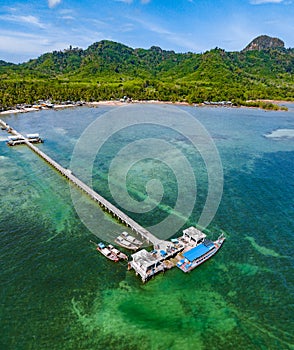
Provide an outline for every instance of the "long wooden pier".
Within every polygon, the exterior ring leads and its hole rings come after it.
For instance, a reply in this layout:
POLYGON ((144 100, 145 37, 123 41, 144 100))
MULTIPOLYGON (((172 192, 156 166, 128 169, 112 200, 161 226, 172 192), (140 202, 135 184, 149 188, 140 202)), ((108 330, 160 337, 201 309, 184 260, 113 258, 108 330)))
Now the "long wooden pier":
POLYGON ((100 206, 104 208, 115 217, 119 219, 124 224, 129 227, 142 237, 142 238, 151 243, 155 246, 159 246, 164 245, 165 242, 161 240, 156 237, 146 229, 140 225, 103 197, 75 176, 70 170, 63 167, 31 143, 28 138, 25 137, 12 128, 10 126, 0 119, 0 123, 1 127, 11 134, 19 136, 23 138, 26 145, 49 164, 70 181, 87 194, 95 201, 99 203, 100 206))

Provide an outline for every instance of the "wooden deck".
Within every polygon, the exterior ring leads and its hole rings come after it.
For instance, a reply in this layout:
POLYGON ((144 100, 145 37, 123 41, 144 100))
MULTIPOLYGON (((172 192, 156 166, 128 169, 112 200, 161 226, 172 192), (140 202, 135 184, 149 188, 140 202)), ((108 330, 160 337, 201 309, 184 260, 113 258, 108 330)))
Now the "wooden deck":
POLYGON ((139 224, 128 216, 115 206, 75 176, 74 176, 70 170, 63 167, 34 145, 25 137, 12 128, 7 124, 0 119, 0 126, 7 129, 6 131, 14 135, 19 135, 24 139, 24 143, 33 151, 43 159, 65 177, 79 188, 89 195, 94 201, 98 202, 100 206, 104 207, 107 211, 117 218, 128 227, 129 227, 138 234, 144 239, 154 245, 160 246, 164 241, 160 240, 139 224))

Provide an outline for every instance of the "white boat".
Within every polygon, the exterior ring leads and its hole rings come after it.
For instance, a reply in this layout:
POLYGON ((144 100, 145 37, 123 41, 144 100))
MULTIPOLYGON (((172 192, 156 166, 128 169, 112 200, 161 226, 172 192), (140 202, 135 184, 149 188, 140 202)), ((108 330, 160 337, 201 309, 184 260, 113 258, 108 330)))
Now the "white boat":
POLYGON ((128 260, 128 256, 119 250, 117 249, 113 246, 112 245, 108 245, 107 248, 120 259, 127 260, 128 260))
POLYGON ((127 249, 136 251, 139 247, 124 239, 123 236, 119 236, 115 239, 115 243, 116 243, 122 247, 123 247, 127 249))
POLYGON ((138 240, 134 237, 130 235, 130 234, 126 232, 122 232, 121 236, 126 240, 135 245, 139 247, 138 248, 143 244, 142 242, 138 240))
POLYGON ((100 252, 103 255, 110 260, 115 261, 113 262, 118 262, 119 260, 119 259, 112 251, 107 248, 106 247, 103 242, 98 243, 98 244, 92 241, 89 242, 93 243, 96 247, 96 250, 100 252))
POLYGON ((205 240, 204 242, 199 244, 195 247, 189 250, 183 254, 184 259, 182 259, 177 263, 177 267, 186 273, 191 271, 209 259, 218 252, 225 240, 225 235, 221 234, 216 241, 205 240))

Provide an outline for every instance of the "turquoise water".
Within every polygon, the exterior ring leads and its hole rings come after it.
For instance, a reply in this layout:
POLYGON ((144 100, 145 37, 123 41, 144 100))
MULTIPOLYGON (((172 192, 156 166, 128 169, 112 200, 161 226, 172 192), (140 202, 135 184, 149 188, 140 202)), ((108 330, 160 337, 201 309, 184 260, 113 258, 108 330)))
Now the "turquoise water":
MULTIPOLYGON (((215 142, 223 165, 224 179, 223 196, 218 210, 206 232, 215 238, 220 231, 225 231, 227 239, 221 251, 211 260, 187 275, 176 268, 158 276, 144 285, 123 263, 114 264, 98 254, 89 240, 112 239, 125 228, 70 185, 56 172, 24 146, 9 148, 4 141, 7 135, 0 130, 0 203, 1 265, 0 349, 250 349, 294 349, 293 309, 294 155, 294 138, 290 137, 294 127, 294 105, 289 105, 289 112, 267 112, 254 109, 180 107, 203 124, 215 142), (84 223, 75 210, 72 197, 79 201, 88 222, 84 223), (289 137, 268 137, 277 129, 287 129, 289 137)), ((87 126, 97 118, 110 111, 112 107, 84 108, 56 111, 47 111, 7 116, 1 118, 21 132, 39 132, 45 139, 45 143, 38 146, 65 167, 69 167, 76 143, 87 126)), ((206 199, 208 182, 204 163, 188 141, 171 130, 165 130, 153 125, 141 125, 119 133, 110 138, 96 158, 93 169, 93 187, 107 198, 113 200, 107 181, 111 160, 122 147, 135 140, 147 137, 160 137, 179 149, 191 163, 197 182, 197 201, 184 226, 196 224, 206 199)), ((127 188, 131 197, 140 201, 147 198, 145 183, 155 177, 161 181, 164 191, 160 205, 145 213, 128 211, 128 214, 145 226, 153 225, 170 215, 182 215, 172 211, 178 194, 176 176, 165 163, 148 158, 134 164, 127 177, 127 188)), ((82 176, 84 160, 81 155, 79 169, 73 169, 82 176)), ((190 185, 187 181, 187 201, 190 200, 190 185)))

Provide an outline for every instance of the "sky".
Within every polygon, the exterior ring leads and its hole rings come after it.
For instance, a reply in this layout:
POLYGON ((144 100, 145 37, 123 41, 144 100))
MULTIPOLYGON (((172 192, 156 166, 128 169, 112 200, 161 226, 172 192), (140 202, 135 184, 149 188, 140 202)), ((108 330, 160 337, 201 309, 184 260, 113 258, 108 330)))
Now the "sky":
POLYGON ((264 34, 282 39, 287 47, 294 47, 294 0, 158 0, 34 0, 24 1, 0 0, 0 59, 8 62, 21 63, 37 57, 46 52, 57 50, 63 50, 71 46, 85 49, 93 43, 106 39, 122 43, 133 48, 149 48, 154 45, 166 50, 173 50, 177 52, 191 52, 200 53, 217 47, 230 51, 240 51, 253 39, 258 36, 264 34))

